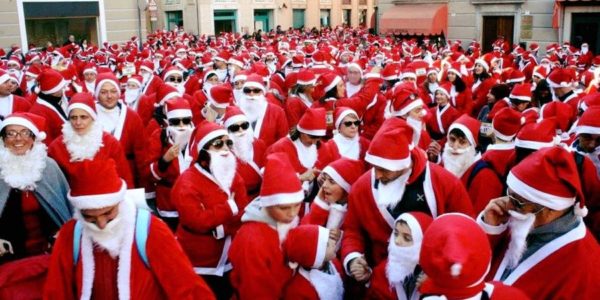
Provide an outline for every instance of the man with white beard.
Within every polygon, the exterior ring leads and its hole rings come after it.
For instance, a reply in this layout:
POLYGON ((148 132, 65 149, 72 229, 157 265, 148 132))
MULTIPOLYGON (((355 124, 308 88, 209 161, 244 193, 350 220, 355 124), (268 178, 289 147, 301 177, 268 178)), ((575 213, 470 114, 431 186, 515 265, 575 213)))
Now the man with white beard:
POLYGON ((75 217, 61 228, 53 250, 44 292, 44 299, 165 299, 174 297, 180 299, 214 299, 214 296, 203 280, 194 274, 190 263, 166 225, 147 211, 135 208, 134 200, 127 195, 125 182, 118 176, 113 160, 87 160, 82 162, 70 182, 71 188, 68 197, 75 210, 75 217))
POLYGON ((563 148, 555 146, 541 149, 533 153, 511 169, 507 179, 508 190, 507 196, 492 200, 478 217, 477 221, 490 237, 493 249, 497 250, 493 257, 490 278, 521 289, 532 299, 596 299, 600 294, 600 287, 597 283, 600 278, 600 247, 581 219, 587 212, 581 187, 580 177, 573 155, 563 148))
POLYGON ((427 110, 422 99, 418 97, 418 91, 414 86, 414 82, 405 82, 396 86, 393 90, 393 99, 391 99, 390 107, 390 116, 400 118, 406 121, 409 126, 413 129, 413 133, 412 144, 416 147, 427 150, 432 141, 424 125, 424 119, 427 114, 427 110))
POLYGON ((142 76, 142 89, 141 91, 142 95, 150 95, 156 93, 158 88, 162 82, 161 78, 154 74, 154 66, 153 62, 148 60, 144 60, 140 65, 138 75, 142 76))
POLYGON ((247 79, 243 86, 243 95, 237 104, 247 117, 253 130, 253 136, 264 141, 267 148, 281 138, 286 136, 288 132, 287 118, 283 109, 275 104, 269 103, 265 97, 266 89, 263 82, 263 78, 257 74, 247 75, 247 79))
POLYGON ((448 134, 448 138, 442 154, 442 163, 445 169, 449 171, 458 178, 461 178, 471 165, 481 158, 481 154, 477 152, 476 148, 478 144, 479 131, 480 125, 479 121, 465 114, 460 117, 449 127, 448 134))
POLYGON ((141 97, 142 84, 143 78, 139 75, 133 75, 128 78, 125 89, 125 91, 123 96, 123 100, 126 105, 132 109, 137 112, 140 97, 141 97))
POLYGON ((380 263, 374 270, 367 296, 371 299, 385 299, 394 300, 401 299, 414 300, 419 299, 420 295, 416 287, 416 283, 421 274, 421 269, 418 265, 419 259, 419 255, 424 234, 432 220, 431 216, 420 212, 408 212, 400 215, 395 221, 395 227, 393 233, 391 234, 388 249, 388 258, 380 263))
POLYGON ((263 166, 266 147, 263 141, 254 137, 252 129, 247 118, 239 108, 235 106, 229 106, 226 110, 224 118, 224 127, 227 128, 229 135, 233 142, 233 146, 232 151, 237 158, 237 169, 244 181, 249 199, 254 199, 258 194, 262 181, 262 175, 260 170, 263 166))
POLYGON ((191 260, 195 272, 205 280, 219 299, 230 299, 232 291, 229 276, 232 266, 228 259, 228 254, 232 237, 241 225, 240 217, 248 202, 244 181, 237 171, 236 164, 236 159, 231 150, 233 143, 224 128, 212 122, 206 121, 198 124, 194 138, 198 152, 196 162, 182 174, 173 187, 171 194, 171 200, 179 215, 179 224, 176 235, 184 251, 191 260))
POLYGON ((247 78, 247 73, 245 72, 239 71, 235 73, 235 74, 232 78, 233 89, 234 103, 237 105, 243 96, 243 86, 247 78))
POLYGON ((83 87, 82 92, 88 92, 94 94, 95 91, 96 79, 98 72, 96 68, 95 64, 91 63, 86 64, 82 73, 84 78, 83 87))
POLYGON ((162 78, 165 83, 172 86, 176 88, 180 95, 184 95, 185 93, 185 83, 183 75, 183 73, 179 68, 175 66, 171 66, 163 71, 162 78))
POLYGON ((348 211, 342 227, 343 232, 341 254, 346 272, 357 281, 363 283, 369 280, 371 275, 370 266, 376 266, 387 257, 388 241, 394 227, 394 220, 403 212, 420 211, 434 217, 451 211, 474 215, 468 195, 458 179, 439 166, 427 161, 426 154, 421 150, 410 145, 413 133, 412 128, 399 118, 392 118, 385 121, 383 125, 372 141, 364 159, 374 167, 361 176, 353 185, 348 198, 348 211))

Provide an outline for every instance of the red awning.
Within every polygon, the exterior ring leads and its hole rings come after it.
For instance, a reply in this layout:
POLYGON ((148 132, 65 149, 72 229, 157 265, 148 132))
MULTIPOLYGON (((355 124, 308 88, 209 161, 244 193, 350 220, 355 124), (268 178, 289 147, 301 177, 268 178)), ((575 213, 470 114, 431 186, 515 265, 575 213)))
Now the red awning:
POLYGON ((426 34, 424 35, 447 33, 447 27, 448 9, 447 4, 403 4, 395 6, 384 12, 380 20, 379 31, 383 33, 410 34, 426 34))

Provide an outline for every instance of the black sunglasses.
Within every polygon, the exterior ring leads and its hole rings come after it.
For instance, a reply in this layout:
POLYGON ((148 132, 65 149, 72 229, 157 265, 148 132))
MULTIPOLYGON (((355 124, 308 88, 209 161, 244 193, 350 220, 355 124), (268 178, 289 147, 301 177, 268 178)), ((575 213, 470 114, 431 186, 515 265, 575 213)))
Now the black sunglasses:
POLYGON ((361 121, 359 120, 355 121, 349 121, 343 122, 343 125, 347 127, 351 127, 353 125, 357 127, 359 127, 361 123, 361 121))
POLYGON ((182 123, 185 125, 190 125, 192 121, 192 118, 188 117, 189 118, 176 118, 168 119, 168 121, 169 125, 174 126, 178 126, 182 123))
POLYGON ((262 92, 262 90, 260 89, 254 89, 248 88, 244 88, 243 91, 246 94, 255 93, 253 94, 258 94, 262 92))
POLYGON ((239 124, 236 124, 231 125, 228 127, 228 131, 232 132, 236 132, 240 130, 240 128, 245 131, 246 130, 249 128, 249 122, 244 122, 238 125, 239 124))
POLYGON ((323 137, 314 135, 308 135, 307 133, 307 136, 311 139, 315 140, 316 139, 320 139, 323 137))
POLYGON ((179 83, 183 82, 183 78, 181 77, 169 77, 168 80, 170 82, 175 82, 179 83))
POLYGON ((217 150, 222 149, 226 144, 228 148, 231 148, 233 145, 233 141, 229 139, 225 141, 221 139, 218 139, 211 143, 211 146, 215 147, 217 150))

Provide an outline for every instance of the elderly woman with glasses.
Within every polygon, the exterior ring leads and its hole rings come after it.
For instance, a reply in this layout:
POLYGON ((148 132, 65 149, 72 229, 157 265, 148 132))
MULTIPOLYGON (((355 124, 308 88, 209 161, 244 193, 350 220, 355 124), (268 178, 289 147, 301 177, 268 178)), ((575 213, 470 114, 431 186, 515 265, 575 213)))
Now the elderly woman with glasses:
POLYGON ((233 144, 226 130, 215 123, 206 121, 199 124, 193 139, 195 144, 192 148, 197 149, 197 159, 178 179, 172 189, 171 200, 179 214, 179 224, 176 231, 176 235, 184 251, 190 259, 196 273, 201 275, 214 292, 218 299, 230 299, 232 290, 229 279, 229 273, 232 267, 228 259, 228 253, 232 238, 241 225, 241 216, 248 202, 247 195, 243 180, 236 169, 236 158, 230 150, 233 144))
POLYGON ((55 161, 47 156, 46 147, 42 141, 45 137, 45 119, 29 113, 15 113, 8 116, 0 125, 0 277, 0 284, 4 290, 10 286, 6 281, 5 269, 1 267, 6 263, 11 262, 24 258, 43 254, 49 251, 55 235, 61 225, 71 218, 71 209, 67 200, 68 184, 63 174, 55 161))

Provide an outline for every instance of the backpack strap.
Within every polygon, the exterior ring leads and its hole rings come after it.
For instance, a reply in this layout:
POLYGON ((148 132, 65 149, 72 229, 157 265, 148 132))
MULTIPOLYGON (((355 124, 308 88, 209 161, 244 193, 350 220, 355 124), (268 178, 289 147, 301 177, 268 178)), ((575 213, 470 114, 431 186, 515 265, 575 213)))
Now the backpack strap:
POLYGON ((142 260, 147 268, 151 268, 150 267, 146 251, 146 244, 149 232, 149 227, 151 219, 151 215, 149 211, 142 209, 138 209, 137 214, 136 220, 135 235, 135 241, 138 252, 142 260))
POLYGON ((76 221, 74 228, 73 241, 73 264, 76 265, 79 258, 81 241, 82 233, 82 225, 81 221, 76 221))
POLYGON ((472 182, 475 177, 482 169, 486 168, 490 168, 489 164, 484 160, 480 159, 474 164, 473 169, 469 175, 468 179, 467 180, 467 186, 466 184, 467 189, 470 187, 472 182))
POLYGON ((572 152, 574 153, 575 162, 576 164, 582 190, 584 189, 584 174, 583 169, 585 157, 583 154, 579 153, 576 151, 572 152))

